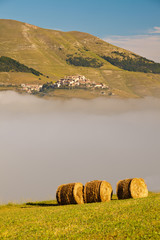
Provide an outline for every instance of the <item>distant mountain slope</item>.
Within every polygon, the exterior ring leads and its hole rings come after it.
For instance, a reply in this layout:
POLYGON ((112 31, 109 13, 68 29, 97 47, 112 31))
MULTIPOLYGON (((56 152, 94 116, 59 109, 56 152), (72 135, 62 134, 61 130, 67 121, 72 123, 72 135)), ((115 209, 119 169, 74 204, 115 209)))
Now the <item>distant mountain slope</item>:
POLYGON ((145 72, 149 72, 160 73, 160 64, 155 64, 154 62, 141 57, 131 52, 112 45, 96 37, 86 33, 78 32, 64 32, 44 29, 24 23, 11 20, 0 20, 0 56, 7 56, 16 59, 24 64, 49 74, 57 76, 62 75, 67 71, 73 71, 74 66, 118 70, 118 67, 127 70, 145 72), (139 64, 144 66, 139 67, 139 64))
POLYGON ((150 60, 147 59, 124 49, 114 46, 93 36, 83 33, 73 32, 71 32, 76 38, 80 43, 84 45, 84 50, 87 51, 94 52, 95 54, 113 65, 125 70, 137 72, 152 73, 160 73, 160 63, 155 63, 154 61, 150 60))
MULTIPOLYGON (((65 75, 79 73, 82 69, 75 68, 74 64, 70 64, 68 59, 75 56, 84 58, 84 62, 85 61, 90 63, 86 66, 89 67, 91 62, 99 63, 99 67, 104 69, 117 70, 119 69, 103 59, 98 55, 91 50, 87 52, 86 48, 92 48, 92 43, 96 44, 95 41, 100 41, 107 46, 109 45, 98 38, 89 34, 76 32, 64 32, 52 30, 44 29, 31 25, 11 20, 0 20, 0 56, 7 56, 17 60, 18 61, 43 73, 52 76, 56 78, 62 77, 65 75), (81 41, 83 38, 84 42, 81 41), (77 36, 79 38, 77 41, 77 36), (79 36, 80 34, 81 38, 79 36)), ((113 51, 118 49, 116 47, 112 47, 113 51)))
POLYGON ((152 74, 153 71, 159 73, 159 64, 157 65, 152 61, 143 58, 129 51, 112 45, 90 34, 75 31, 65 32, 40 28, 29 24, 11 20, 0 19, 0 56, 6 56, 14 59, 19 62, 44 74, 44 75, 48 75, 51 80, 56 80, 67 75, 75 75, 79 74, 84 75, 91 80, 104 83, 114 90, 118 96, 132 96, 159 95, 160 81, 160 74, 152 74), (139 79, 138 84, 139 88, 135 87, 136 80, 135 78, 139 79), (138 71, 136 70, 147 73, 134 73, 131 71, 138 71), (139 66, 141 60, 143 66, 139 66))
POLYGON ((31 73, 37 76, 39 76, 43 74, 39 72, 32 68, 29 68, 23 64, 22 64, 17 61, 13 59, 8 57, 3 56, 1 57, 0 58, 0 72, 11 72, 9 71, 16 72, 20 72, 31 73))

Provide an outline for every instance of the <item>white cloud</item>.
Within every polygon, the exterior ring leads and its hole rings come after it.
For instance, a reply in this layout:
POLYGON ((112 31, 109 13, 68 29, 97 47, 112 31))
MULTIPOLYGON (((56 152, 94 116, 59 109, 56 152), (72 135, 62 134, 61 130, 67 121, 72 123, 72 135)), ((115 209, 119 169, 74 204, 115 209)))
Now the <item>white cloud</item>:
POLYGON ((160 27, 156 27, 156 25, 153 29, 148 31, 150 34, 159 34, 160 32, 160 27))
MULTIPOLYGON (((160 62, 160 35, 146 34, 147 35, 142 35, 124 36, 109 36, 104 38, 105 41, 122 48, 129 50, 142 56, 155 61, 156 62, 160 62)), ((160 31, 160 27, 155 27, 154 33, 160 31)))

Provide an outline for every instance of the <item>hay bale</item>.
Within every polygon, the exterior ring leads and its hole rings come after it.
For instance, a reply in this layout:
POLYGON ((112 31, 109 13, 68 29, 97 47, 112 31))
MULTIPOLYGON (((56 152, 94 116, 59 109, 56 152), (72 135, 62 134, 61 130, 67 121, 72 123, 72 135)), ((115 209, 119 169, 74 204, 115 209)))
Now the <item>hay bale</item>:
POLYGON ((124 179, 126 180, 121 180, 117 183, 117 187, 116 191, 118 199, 126 199, 131 198, 130 189, 130 184, 132 180, 133 179, 124 179))
POLYGON ((64 184, 59 186, 56 192, 56 196, 58 204, 62 205, 73 204, 80 204, 84 203, 83 198, 83 190, 84 188, 82 184, 80 183, 71 183, 69 184, 64 184))
POLYGON ((94 181, 89 182, 85 184, 84 191, 84 201, 85 203, 100 202, 105 202, 111 200, 113 191, 112 192, 112 188, 111 184, 105 181, 94 180, 94 181))
POLYGON ((130 179, 120 180, 117 184, 117 188, 116 190, 118 199, 138 198, 147 197, 148 195, 148 191, 147 186, 144 181, 144 179, 140 178, 132 178, 134 179, 130 179))
POLYGON ((58 204, 61 204, 61 190, 64 185, 60 185, 57 190, 56 193, 56 197, 58 204))
POLYGON ((144 180, 145 179, 139 178, 136 178, 132 179, 130 186, 130 190, 131 196, 133 198, 140 198, 147 197, 148 195, 148 191, 147 186, 144 180))

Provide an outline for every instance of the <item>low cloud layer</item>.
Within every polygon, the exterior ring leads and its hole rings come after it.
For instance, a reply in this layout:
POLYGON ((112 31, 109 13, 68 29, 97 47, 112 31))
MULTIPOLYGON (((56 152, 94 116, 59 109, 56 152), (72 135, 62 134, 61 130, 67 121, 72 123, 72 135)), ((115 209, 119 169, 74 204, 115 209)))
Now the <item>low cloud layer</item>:
POLYGON ((84 100, 73 99, 64 101, 56 100, 46 100, 40 99, 30 96, 24 96, 11 92, 0 92, 0 161, 1 165, 0 172, 0 190, 1 188, 0 202, 36 200, 54 199, 57 186, 64 183, 75 182, 79 181, 83 183, 95 179, 106 180, 110 182, 115 190, 116 183, 118 180, 130 177, 144 177, 150 190, 155 191, 160 190, 159 160, 160 154, 159 141, 160 143, 160 130, 159 126, 160 120, 160 100, 150 98, 138 100, 112 100, 108 99, 84 100))

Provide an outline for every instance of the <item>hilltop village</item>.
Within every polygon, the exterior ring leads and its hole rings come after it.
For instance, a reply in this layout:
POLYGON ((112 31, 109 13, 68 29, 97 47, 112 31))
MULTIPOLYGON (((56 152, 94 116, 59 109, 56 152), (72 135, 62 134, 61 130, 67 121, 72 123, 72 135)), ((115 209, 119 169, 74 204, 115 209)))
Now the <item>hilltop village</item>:
POLYGON ((66 86, 74 87, 78 86, 82 86, 88 88, 108 88, 108 86, 106 86, 106 85, 102 83, 98 83, 92 82, 84 76, 79 75, 77 76, 68 76, 64 78, 61 79, 52 85, 54 85, 54 87, 58 87, 58 88, 66 86))
POLYGON ((61 89, 79 88, 96 89, 109 89, 109 87, 102 83, 99 83, 93 82, 86 78, 85 76, 78 75, 76 76, 67 76, 59 80, 54 83, 50 82, 49 84, 49 82, 43 85, 33 84, 21 84, 21 86, 22 90, 27 92, 27 93, 31 94, 34 92, 40 92, 44 90, 42 89, 49 88, 58 89, 63 88, 61 89))

